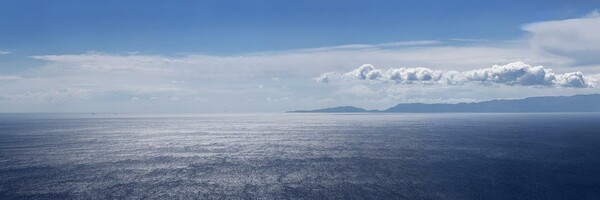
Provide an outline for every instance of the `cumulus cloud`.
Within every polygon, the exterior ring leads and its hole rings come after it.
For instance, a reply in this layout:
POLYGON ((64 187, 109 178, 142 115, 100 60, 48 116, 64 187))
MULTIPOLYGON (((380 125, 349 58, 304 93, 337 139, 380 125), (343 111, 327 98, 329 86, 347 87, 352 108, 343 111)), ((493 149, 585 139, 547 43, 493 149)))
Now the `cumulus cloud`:
POLYGON ((350 72, 344 74, 343 76, 346 77, 352 77, 361 80, 377 80, 381 78, 382 77, 382 73, 377 69, 375 69, 373 65, 369 64, 366 64, 361 66, 350 72))
POLYGON ((574 62, 578 64, 600 64, 600 33, 600 15, 595 11, 581 18, 562 20, 538 22, 524 25, 522 30, 529 32, 531 37, 530 40, 531 45, 536 49, 546 53, 557 55, 569 58, 574 62))
POLYGON ((465 81, 470 81, 487 82, 511 85, 553 85, 557 77, 552 71, 551 69, 546 69, 541 66, 532 66, 519 62, 514 63, 510 63, 506 65, 496 65, 490 68, 468 71, 462 74, 465 81))
POLYGON ((418 67, 416 68, 392 68, 388 70, 386 74, 386 78, 397 83, 402 83, 423 82, 432 82, 439 81, 442 77, 443 72, 439 70, 433 70, 428 68, 418 67))
POLYGON ((423 67, 409 68, 391 68, 383 73, 380 69, 376 69, 373 65, 366 64, 342 75, 338 73, 332 72, 326 73, 315 79, 322 83, 327 83, 331 80, 335 79, 356 80, 366 80, 388 82, 392 82, 398 84, 435 84, 456 85, 468 83, 480 83, 484 85, 491 85, 495 84, 508 85, 537 86, 555 86, 581 88, 591 87, 595 87, 595 83, 591 80, 585 78, 581 72, 573 72, 561 74, 556 74, 550 69, 539 66, 533 66, 520 62, 516 62, 503 65, 495 65, 490 68, 485 68, 460 72, 456 71, 451 71, 435 70, 423 67))
POLYGON ((581 72, 572 72, 563 74, 557 76, 554 82, 562 86, 573 87, 595 87, 595 83, 590 83, 590 81, 586 81, 586 79, 581 72))

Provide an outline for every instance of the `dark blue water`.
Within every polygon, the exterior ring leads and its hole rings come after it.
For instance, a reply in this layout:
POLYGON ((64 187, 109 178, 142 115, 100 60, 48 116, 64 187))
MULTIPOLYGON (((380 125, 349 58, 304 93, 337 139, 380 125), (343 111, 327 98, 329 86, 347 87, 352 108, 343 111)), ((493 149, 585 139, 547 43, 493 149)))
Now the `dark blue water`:
POLYGON ((0 199, 122 199, 156 198, 245 199, 250 198, 271 199, 600 199, 600 114, 363 114, 357 115, 323 114, 163 115, 118 115, 0 114, 0 199))

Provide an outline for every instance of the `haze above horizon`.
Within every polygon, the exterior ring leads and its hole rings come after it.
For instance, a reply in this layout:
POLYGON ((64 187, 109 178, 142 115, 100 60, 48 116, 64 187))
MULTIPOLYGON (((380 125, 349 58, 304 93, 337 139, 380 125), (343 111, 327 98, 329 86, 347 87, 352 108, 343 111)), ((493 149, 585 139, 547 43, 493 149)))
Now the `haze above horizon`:
POLYGON ((600 1, 475 1, 467 0, 447 2, 429 1, 196 1, 54 1, 0 1, 0 112, 277 112, 351 105, 367 109, 385 109, 400 103, 443 103, 476 102, 497 99, 513 99, 537 96, 564 96, 600 93, 600 1))

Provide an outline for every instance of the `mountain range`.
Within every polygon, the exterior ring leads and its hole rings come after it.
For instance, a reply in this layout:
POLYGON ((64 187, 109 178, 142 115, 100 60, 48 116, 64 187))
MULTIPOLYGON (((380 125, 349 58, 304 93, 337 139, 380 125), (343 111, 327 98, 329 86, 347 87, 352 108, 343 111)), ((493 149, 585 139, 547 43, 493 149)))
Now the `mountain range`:
POLYGON ((346 106, 327 108, 312 110, 304 110, 288 111, 294 113, 342 113, 375 112, 398 113, 437 113, 460 112, 485 113, 504 112, 509 112, 513 113, 520 112, 600 112, 600 94, 588 94, 586 95, 562 96, 554 96, 532 97, 521 99, 505 99, 468 103, 447 104, 445 103, 434 104, 416 103, 402 103, 384 110, 371 110, 350 106, 346 106))

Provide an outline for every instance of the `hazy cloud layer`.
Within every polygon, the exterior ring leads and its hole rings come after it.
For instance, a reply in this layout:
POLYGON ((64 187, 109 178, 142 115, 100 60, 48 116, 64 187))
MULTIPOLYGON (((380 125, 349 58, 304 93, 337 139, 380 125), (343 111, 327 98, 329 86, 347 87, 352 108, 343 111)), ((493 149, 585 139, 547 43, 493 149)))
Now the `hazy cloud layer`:
POLYGON ((62 89, 53 89, 46 91, 31 92, 27 92, 20 94, 0 94, 0 102, 4 103, 21 102, 26 102, 39 104, 40 103, 64 103, 84 100, 89 97, 89 91, 78 89, 70 89, 64 88, 62 89))
POLYGON ((600 64, 600 14, 595 11, 582 18, 552 21, 547 21, 528 24, 523 26, 523 30, 530 32, 530 42, 533 48, 548 53, 569 58, 574 62, 578 64, 588 65, 593 64, 600 64))
POLYGON ((435 70, 423 67, 409 68, 391 68, 385 71, 368 64, 363 65, 349 72, 341 74, 336 72, 331 72, 325 73, 315 79, 319 82, 324 83, 328 83, 332 80, 352 80, 373 81, 392 82, 398 84, 437 84, 456 85, 468 83, 480 83, 483 85, 493 85, 497 84, 508 85, 537 86, 555 86, 580 88, 595 87, 595 83, 590 80, 585 78, 581 72, 572 72, 560 74, 554 73, 552 69, 545 68, 542 66, 533 66, 520 62, 516 62, 503 65, 495 65, 490 68, 485 68, 460 72, 456 71, 451 71, 435 70))
POLYGON ((15 75, 8 75, 4 76, 0 75, 0 82, 5 81, 15 81, 22 80, 23 78, 19 76, 15 75))

